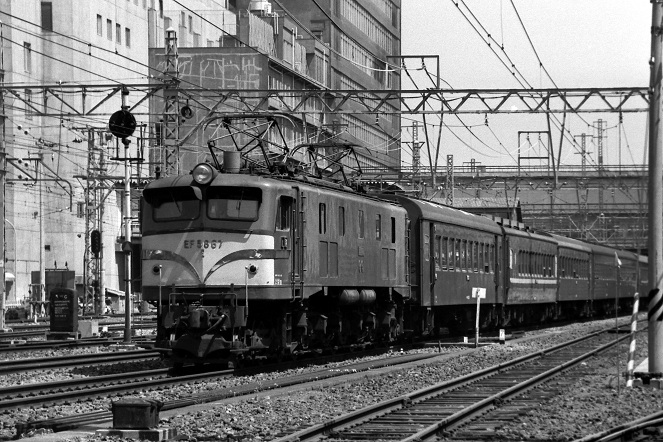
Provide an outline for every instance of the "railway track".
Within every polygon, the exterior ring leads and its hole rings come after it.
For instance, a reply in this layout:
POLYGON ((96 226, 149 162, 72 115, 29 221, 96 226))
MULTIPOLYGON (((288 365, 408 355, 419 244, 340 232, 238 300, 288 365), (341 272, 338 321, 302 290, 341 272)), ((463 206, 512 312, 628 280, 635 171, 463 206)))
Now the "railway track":
POLYGON ((663 440, 663 411, 660 411, 644 417, 613 428, 608 429, 579 439, 574 442, 621 442, 626 441, 643 442, 650 441, 654 442, 663 440))
POLYGON ((133 350, 131 351, 109 352, 58 357, 6 360, 0 361, 0 375, 5 374, 37 370, 46 369, 51 369, 87 365, 96 365, 121 362, 128 362, 140 360, 159 358, 160 356, 159 352, 148 350, 133 350))
MULTIPOLYGON (((123 337, 110 337, 108 338, 90 338, 75 340, 58 340, 42 341, 12 342, 0 342, 0 354, 4 353, 37 350, 48 350, 80 347, 105 346, 123 342, 123 337)), ((154 335, 144 335, 142 336, 132 336, 132 343, 142 345, 154 344, 154 335)))
MULTIPOLYGON (((590 357, 615 345, 617 341, 613 340, 606 344, 599 345, 598 341, 604 341, 604 331, 593 333, 587 336, 458 378, 445 382, 338 417, 329 422, 313 426, 279 438, 278 442, 329 440, 398 440, 410 442, 437 439, 441 437, 448 437, 454 440, 492 440, 495 429, 500 423, 486 417, 488 412, 546 382, 590 357)), ((511 419, 515 415, 511 409, 511 419)))
MULTIPOLYGON (((0 345, 2 341, 19 339, 31 337, 45 336, 46 333, 50 331, 50 327, 37 326, 33 326, 18 330, 14 329, 14 331, 3 333, 0 334, 0 345)), ((156 329, 156 322, 152 321, 153 322, 137 323, 132 324, 132 330, 156 329)), ((103 327, 108 326, 109 331, 124 331, 124 325, 120 324, 101 324, 98 326, 103 327)))
MULTIPOLYGON (((263 381, 241 385, 203 393, 180 399, 165 402, 161 410, 164 411, 177 409, 198 404, 213 402, 229 398, 254 394, 260 391, 275 389, 328 379, 351 373, 365 371, 390 366, 395 366, 437 357, 439 353, 427 353, 410 355, 392 356, 377 360, 360 362, 337 369, 327 369, 294 375, 271 381, 263 381)), ((171 378, 157 379, 147 382, 140 382, 139 390, 156 389, 160 386, 173 385, 179 383, 188 383, 198 380, 217 378, 223 376, 234 376, 254 374, 266 371, 268 368, 274 371, 282 370, 358 356, 358 354, 330 355, 322 358, 294 361, 268 366, 247 368, 234 371, 230 370, 181 376, 171 378)), ((27 422, 16 424, 17 436, 41 428, 56 432, 74 429, 84 425, 104 422, 112 420, 112 413, 107 410, 39 421, 27 422)), ((85 392, 81 397, 95 397, 102 396, 106 397, 122 391, 131 391, 136 390, 136 386, 119 386, 115 385, 99 391, 96 395, 85 392)), ((385 353, 388 349, 375 349, 367 354, 385 353)), ((75 399, 73 394, 59 399, 70 401, 75 399)), ((24 405, 14 403, 11 408, 16 408, 24 405)), ((56 397, 48 397, 48 401, 56 401, 56 397)), ((41 403, 38 399, 31 404, 41 403)))

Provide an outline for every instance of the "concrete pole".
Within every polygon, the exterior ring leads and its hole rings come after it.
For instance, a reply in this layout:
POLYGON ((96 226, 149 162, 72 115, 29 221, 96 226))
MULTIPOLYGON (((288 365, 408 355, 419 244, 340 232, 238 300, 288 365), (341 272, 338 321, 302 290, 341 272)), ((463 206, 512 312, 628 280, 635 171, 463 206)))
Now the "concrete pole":
POLYGON ((648 313, 648 335, 649 373, 663 373, 663 293, 660 288, 663 277, 663 140, 661 132, 661 99, 662 65, 661 54, 663 33, 661 26, 663 18, 662 0, 652 0, 652 28, 650 87, 649 134, 649 179, 648 194, 649 216, 649 254, 648 273, 650 287, 648 313))
MULTIPOLYGON (((0 141, 0 214, 5 220, 6 175, 7 168, 6 163, 5 136, 5 119, 4 91, 0 89, 0 129, 2 130, 0 141)), ((5 268, 4 270, 6 250, 5 244, 6 242, 4 226, 4 222, 0 229, 0 246, 2 246, 2 253, 0 265, 0 271, 2 274, 0 280, 0 331, 4 331, 5 327, 5 268)), ((0 86, 4 86, 4 51, 3 49, 4 43, 2 22, 0 22, 0 86)))
POLYGON ((123 244, 123 248, 125 265, 125 318, 124 343, 131 343, 131 326, 132 320, 131 316, 132 310, 131 287, 131 253, 130 249, 131 243, 131 207, 130 192, 129 145, 129 140, 123 138, 124 150, 124 199, 123 210, 124 232, 125 240, 123 244))

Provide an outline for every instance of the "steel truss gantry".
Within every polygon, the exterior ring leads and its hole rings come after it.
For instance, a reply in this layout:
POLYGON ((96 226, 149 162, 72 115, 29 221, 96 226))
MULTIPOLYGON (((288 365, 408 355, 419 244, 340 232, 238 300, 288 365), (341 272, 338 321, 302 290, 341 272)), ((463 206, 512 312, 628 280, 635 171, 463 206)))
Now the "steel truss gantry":
MULTIPOLYGON (((322 112, 341 114, 469 114, 596 113, 605 112, 622 113, 647 112, 649 104, 648 87, 582 88, 558 89, 437 89, 415 90, 339 90, 327 89, 305 90, 249 90, 207 89, 195 87, 188 87, 185 79, 180 79, 178 90, 181 97, 210 112, 224 104, 232 106, 238 114, 264 111, 270 101, 275 100, 283 104, 280 113, 315 114, 322 112)), ((14 98, 37 116, 61 117, 64 113, 69 117, 102 116, 108 115, 101 111, 102 105, 126 88, 135 99, 129 109, 134 115, 142 115, 135 110, 151 97, 159 96, 173 87, 171 83, 149 84, 133 84, 117 84, 79 85, 70 84, 44 85, 25 84, 6 86, 2 88, 7 94, 7 98, 14 98), (40 93, 44 99, 44 106, 37 106, 32 99, 35 93, 40 93), (48 106, 50 100, 56 101, 59 106, 48 106), (60 109, 61 104, 64 112, 57 112, 52 109, 60 109), (30 95, 25 94, 26 89, 30 89, 30 95)))

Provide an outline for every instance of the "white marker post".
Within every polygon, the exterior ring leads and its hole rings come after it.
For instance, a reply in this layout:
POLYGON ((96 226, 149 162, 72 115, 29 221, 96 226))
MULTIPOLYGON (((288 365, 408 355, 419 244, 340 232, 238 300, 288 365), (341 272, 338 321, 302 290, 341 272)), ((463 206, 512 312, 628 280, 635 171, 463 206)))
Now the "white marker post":
POLYGON ((476 314, 475 335, 475 348, 479 347, 479 334, 480 312, 480 299, 486 299, 486 288, 472 287, 472 297, 477 299, 477 304, 476 314))

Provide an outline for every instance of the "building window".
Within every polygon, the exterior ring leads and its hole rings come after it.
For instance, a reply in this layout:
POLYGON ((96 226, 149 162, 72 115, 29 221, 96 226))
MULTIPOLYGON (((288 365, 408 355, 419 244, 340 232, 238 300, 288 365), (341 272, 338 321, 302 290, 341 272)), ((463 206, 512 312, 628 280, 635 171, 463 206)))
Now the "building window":
POLYGON ((103 34, 103 25, 102 16, 98 14, 97 15, 97 34, 98 36, 102 36, 103 34))
POLYGON ((121 32, 122 28, 121 25, 116 23, 116 29, 115 36, 117 44, 121 44, 121 32))
POLYGON ((193 18, 190 14, 188 17, 188 26, 190 34, 192 31, 193 33, 193 18))
POLYGON ((85 216, 85 211, 86 203, 84 202, 77 202, 77 217, 80 218, 84 218, 85 216))
POLYGON ((125 28, 125 43, 127 47, 131 47, 131 31, 129 28, 125 28))
POLYGON ((52 2, 41 1, 41 23, 42 31, 53 32, 53 13, 52 2))
POLYGON ((28 73, 32 73, 32 55, 31 44, 27 42, 24 42, 24 71, 28 73))
POLYGON ((107 39, 112 41, 113 36, 112 35, 113 30, 112 29, 112 21, 109 19, 106 20, 107 28, 107 39))
POLYGON ((185 12, 182 11, 180 14, 180 23, 181 27, 186 28, 186 16, 185 12))

